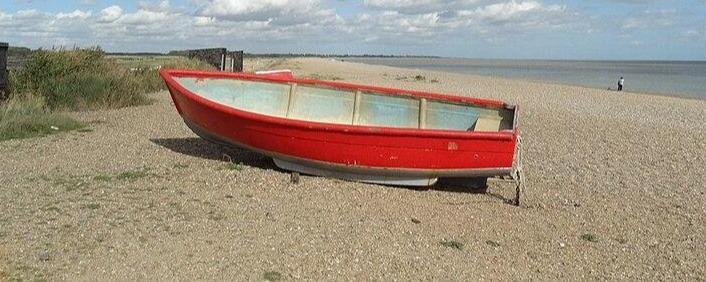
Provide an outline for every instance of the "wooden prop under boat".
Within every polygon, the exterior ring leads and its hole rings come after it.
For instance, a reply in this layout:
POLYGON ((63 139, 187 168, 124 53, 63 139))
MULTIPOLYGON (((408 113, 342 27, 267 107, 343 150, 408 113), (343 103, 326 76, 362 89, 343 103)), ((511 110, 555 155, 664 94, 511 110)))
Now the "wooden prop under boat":
POLYGON ((513 169, 513 161, 518 134, 517 121, 517 107, 497 101, 346 83, 292 78, 291 73, 279 72, 260 74, 213 72, 161 69, 160 74, 166 83, 177 110, 189 127, 198 135, 213 142, 250 149, 272 157, 276 165, 282 169, 314 175, 333 177, 357 181, 408 186, 431 186, 440 178, 481 178, 510 175, 513 169))

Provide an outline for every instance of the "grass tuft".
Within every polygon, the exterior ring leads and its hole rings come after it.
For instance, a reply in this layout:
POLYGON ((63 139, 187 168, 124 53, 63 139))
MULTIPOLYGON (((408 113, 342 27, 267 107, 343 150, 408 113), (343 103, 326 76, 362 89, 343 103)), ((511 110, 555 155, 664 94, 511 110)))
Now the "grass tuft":
POLYGON ((242 162, 234 163, 236 162, 230 162, 226 165, 226 169, 229 170, 236 171, 240 171, 244 169, 244 166, 242 162))
POLYGON ((580 236, 581 239, 590 242, 597 242, 598 240, 598 239, 595 235, 590 233, 587 233, 580 236))
POLYGON ((53 113, 49 111, 43 98, 35 95, 24 95, 20 97, 12 97, 8 100, 0 104, 0 141, 12 139, 18 139, 43 136, 59 132, 67 131, 82 128, 83 124, 61 113, 53 113))
POLYGON ((491 240, 486 240, 485 243, 490 246, 496 248, 501 246, 501 244, 495 241, 491 240))
POLYGON ((281 273, 274 271, 270 271, 263 273, 263 279, 267 280, 268 281, 277 281, 282 280, 283 277, 281 273))
POLYGON ((453 248, 458 250, 462 250, 464 246, 464 244, 458 241, 452 240, 443 240, 439 243, 442 245, 446 247, 453 248))
POLYGON ((76 176, 70 176, 66 177, 62 177, 56 178, 51 181, 54 186, 59 186, 65 188, 66 191, 73 191, 79 189, 83 189, 87 187, 89 183, 84 179, 80 177, 76 176))
POLYGON ((173 168, 177 169, 181 169, 188 168, 189 166, 188 164, 178 163, 177 163, 173 165, 173 168))
POLYGON ((343 78, 333 75, 323 75, 316 73, 312 73, 312 74, 302 77, 308 79, 317 80, 332 81, 343 80, 343 78))
POLYGON ((108 175, 104 175, 100 174, 102 175, 95 175, 93 179, 98 181, 109 182, 110 182, 114 179, 110 176, 108 175))
POLYGON ((116 176, 116 179, 121 180, 134 180, 151 176, 153 176, 154 175, 150 173, 149 174, 148 169, 144 168, 142 169, 132 170, 126 171, 121 173, 116 176))

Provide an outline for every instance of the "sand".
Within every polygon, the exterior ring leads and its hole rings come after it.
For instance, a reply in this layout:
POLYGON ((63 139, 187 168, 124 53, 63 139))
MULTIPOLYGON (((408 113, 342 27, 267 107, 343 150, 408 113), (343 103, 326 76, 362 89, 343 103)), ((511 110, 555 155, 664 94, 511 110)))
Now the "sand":
POLYGON ((192 279, 429 280, 505 279, 510 280, 617 279, 706 280, 706 100, 692 100, 447 73, 374 66, 324 59, 246 59, 246 69, 291 68, 299 75, 503 100, 520 105, 520 122, 526 153, 527 190, 521 208, 506 203, 514 194, 513 184, 491 181, 486 194, 470 193, 439 186, 428 190, 396 188, 302 175, 300 184, 292 184, 288 173, 277 169, 269 159, 252 152, 224 148, 199 139, 185 127, 165 92, 154 94, 154 105, 74 114, 90 124, 89 129, 39 138, 0 142, 0 279, 117 279, 121 280, 192 279), (229 168, 227 158, 241 164, 229 168), (425 76, 424 82, 412 78, 417 75, 425 76))

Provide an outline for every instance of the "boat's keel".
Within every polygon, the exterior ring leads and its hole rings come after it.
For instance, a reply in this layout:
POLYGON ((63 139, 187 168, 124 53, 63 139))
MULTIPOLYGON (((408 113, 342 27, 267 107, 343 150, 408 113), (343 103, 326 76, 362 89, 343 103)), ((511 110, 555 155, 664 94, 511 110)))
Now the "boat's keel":
POLYGON ((353 173, 318 167, 314 167, 292 162, 277 158, 273 158, 275 164, 279 167, 285 170, 293 171, 311 175, 337 178, 354 181, 361 182, 387 185, 410 186, 429 186, 433 185, 437 182, 438 178, 426 177, 404 176, 396 176, 376 175, 353 173))

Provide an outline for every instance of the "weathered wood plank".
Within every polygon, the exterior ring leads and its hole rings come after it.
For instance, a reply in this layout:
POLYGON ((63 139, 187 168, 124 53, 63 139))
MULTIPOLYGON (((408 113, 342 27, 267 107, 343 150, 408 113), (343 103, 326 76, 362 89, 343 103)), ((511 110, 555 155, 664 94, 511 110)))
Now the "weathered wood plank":
POLYGON ((6 97, 8 83, 7 58, 8 43, 0 42, 0 101, 6 97))

